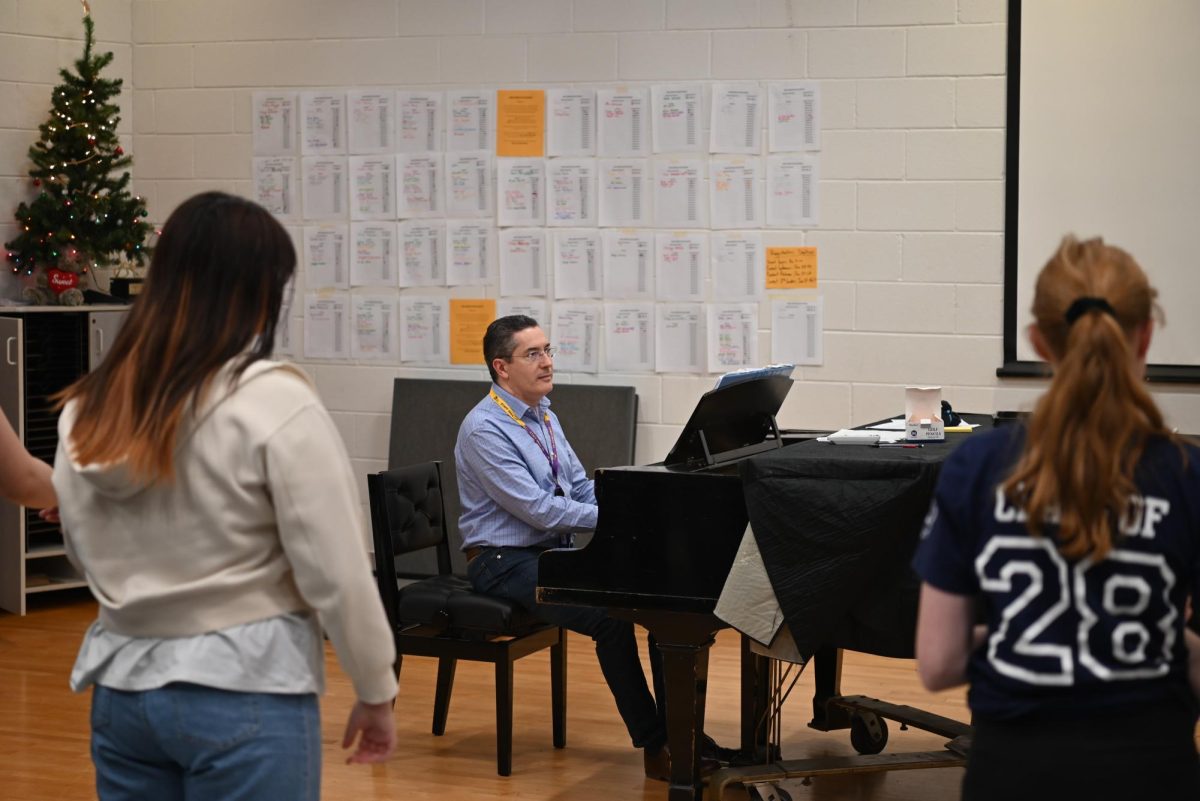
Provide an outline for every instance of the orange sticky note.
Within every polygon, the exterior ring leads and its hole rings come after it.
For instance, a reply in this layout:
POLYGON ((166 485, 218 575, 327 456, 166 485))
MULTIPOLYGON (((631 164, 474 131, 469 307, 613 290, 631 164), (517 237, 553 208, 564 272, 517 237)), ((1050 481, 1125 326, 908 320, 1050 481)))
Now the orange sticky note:
POLYGON ((766 249, 766 289, 817 289, 817 247, 776 247, 766 249))
POLYGON ((450 299, 449 314, 450 336, 450 363, 456 365, 483 365, 483 337, 489 324, 495 319, 496 303, 495 299, 450 299))
POLYGON ((504 157, 540 157, 544 155, 545 90, 497 90, 497 122, 496 155, 504 157))

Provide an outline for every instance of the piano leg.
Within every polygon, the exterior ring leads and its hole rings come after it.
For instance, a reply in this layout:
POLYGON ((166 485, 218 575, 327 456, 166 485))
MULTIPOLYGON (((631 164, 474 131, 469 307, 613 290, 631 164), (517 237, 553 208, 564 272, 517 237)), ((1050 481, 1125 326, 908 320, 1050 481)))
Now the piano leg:
POLYGON ((778 743, 771 743, 771 721, 768 715, 772 691, 769 659, 753 652, 750 647, 750 639, 743 634, 741 638, 740 713, 740 752, 732 759, 732 764, 751 765, 765 764, 780 758, 778 743))
POLYGON ((842 661, 842 649, 830 646, 823 646, 816 651, 813 657, 815 676, 815 689, 813 701, 813 718, 808 725, 812 728, 823 731, 849 728, 851 717, 848 709, 843 706, 829 703, 832 700, 841 696, 840 682, 842 661))
POLYGON ((655 636, 662 657, 666 694, 667 743, 671 757, 671 775, 667 801, 701 801, 703 792, 699 772, 699 750, 704 721, 709 653, 715 634, 723 625, 713 616, 704 614, 657 612, 646 610, 622 614, 622 610, 612 610, 614 615, 632 619, 649 630, 655 636))

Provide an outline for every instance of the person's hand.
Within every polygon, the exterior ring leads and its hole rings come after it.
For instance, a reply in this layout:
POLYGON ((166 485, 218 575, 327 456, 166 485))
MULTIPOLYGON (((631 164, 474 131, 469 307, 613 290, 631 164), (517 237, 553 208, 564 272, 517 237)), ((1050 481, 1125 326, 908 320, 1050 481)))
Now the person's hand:
POLYGON ((51 523, 61 523, 58 506, 54 506, 52 507, 44 508, 38 511, 39 518, 51 523))
POLYGON ((342 743, 343 749, 350 748, 358 740, 356 749, 346 760, 347 764, 366 764, 383 762, 390 757, 395 747, 396 735, 392 704, 388 702, 377 704, 368 704, 358 700, 351 710, 342 743))

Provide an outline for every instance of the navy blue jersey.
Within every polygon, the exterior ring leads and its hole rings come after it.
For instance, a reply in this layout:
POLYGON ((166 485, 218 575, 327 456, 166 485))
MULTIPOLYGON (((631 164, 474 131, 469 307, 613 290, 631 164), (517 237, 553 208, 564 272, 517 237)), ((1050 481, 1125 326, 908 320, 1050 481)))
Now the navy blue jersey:
POLYGON ((970 656, 968 668, 970 709, 979 717, 998 719, 1045 713, 1082 713, 1170 698, 1196 706, 1187 680, 1187 654, 1183 635, 1188 598, 1200 605, 1200 449, 1157 439, 1149 442, 1135 475, 1136 493, 1118 522, 1120 534, 1110 554, 1102 561, 1065 559, 1055 546, 1056 527, 1049 523, 1042 538, 1029 534, 1023 516, 998 490, 1020 455, 1024 429, 1014 426, 972 436, 950 455, 943 467, 913 564, 923 581, 945 592, 976 597, 989 636, 970 656))

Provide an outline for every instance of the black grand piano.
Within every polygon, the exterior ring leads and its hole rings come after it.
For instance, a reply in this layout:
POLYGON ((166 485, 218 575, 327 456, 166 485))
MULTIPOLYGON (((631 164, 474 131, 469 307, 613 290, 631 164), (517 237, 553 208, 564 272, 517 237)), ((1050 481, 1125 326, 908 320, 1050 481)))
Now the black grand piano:
MULTIPOLYGON (((715 389, 702 397, 679 439, 663 464, 598 470, 594 481, 599 505, 598 524, 590 544, 578 550, 548 550, 539 559, 538 601, 546 603, 603 607, 650 630, 662 654, 666 695, 668 744, 672 754, 670 801, 698 798, 700 784, 698 769, 699 732, 703 730, 709 650, 717 631, 726 626, 713 613, 749 520, 738 463, 747 457, 779 448, 784 443, 774 418, 793 382, 789 377, 769 375, 715 389)), ((755 703, 743 697, 742 746, 746 749, 761 741, 755 703)), ((743 693, 760 693, 762 685, 746 678, 764 667, 743 649, 743 693)))

